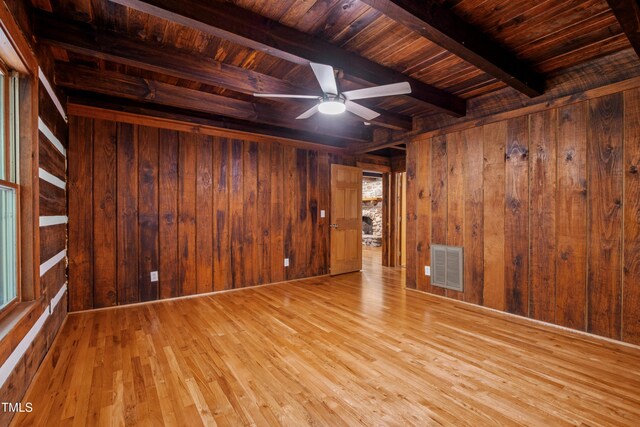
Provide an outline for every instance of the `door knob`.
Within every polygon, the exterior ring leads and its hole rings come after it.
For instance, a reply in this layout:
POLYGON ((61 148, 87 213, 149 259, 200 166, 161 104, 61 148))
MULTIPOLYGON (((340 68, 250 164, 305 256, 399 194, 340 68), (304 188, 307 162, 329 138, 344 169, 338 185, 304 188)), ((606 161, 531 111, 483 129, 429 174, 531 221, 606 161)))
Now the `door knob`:
POLYGON ((333 228, 338 228, 338 224, 330 224, 330 227, 333 228))

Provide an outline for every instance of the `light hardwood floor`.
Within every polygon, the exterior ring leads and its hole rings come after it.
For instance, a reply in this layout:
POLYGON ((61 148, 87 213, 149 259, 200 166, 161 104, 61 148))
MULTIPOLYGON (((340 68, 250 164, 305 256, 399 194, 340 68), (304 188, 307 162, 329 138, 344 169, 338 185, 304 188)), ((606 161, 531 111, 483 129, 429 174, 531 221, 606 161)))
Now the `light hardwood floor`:
POLYGON ((378 251, 365 251, 364 271, 332 278, 311 279, 206 296, 70 315, 25 399, 33 404, 33 413, 18 415, 13 424, 22 426, 165 425, 382 425, 640 425, 640 349, 540 326, 403 288, 403 270, 380 268, 378 251))

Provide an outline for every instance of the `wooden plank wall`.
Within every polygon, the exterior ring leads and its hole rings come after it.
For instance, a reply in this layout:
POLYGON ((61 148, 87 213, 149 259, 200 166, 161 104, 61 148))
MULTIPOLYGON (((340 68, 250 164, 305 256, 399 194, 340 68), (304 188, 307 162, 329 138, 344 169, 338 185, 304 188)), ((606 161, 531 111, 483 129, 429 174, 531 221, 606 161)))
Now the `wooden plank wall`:
MULTIPOLYGON (((65 183, 64 189, 51 184, 40 177, 40 217, 51 215, 63 217, 67 217, 67 167, 68 125, 55 107, 51 98, 41 83, 38 88, 39 96, 39 116, 45 127, 49 129, 59 144, 57 149, 51 140, 40 130, 39 135, 39 168, 65 183), (59 151, 61 146, 64 151, 59 151)), ((40 265, 67 249, 67 223, 40 227, 40 265)), ((62 272, 66 272, 66 256, 57 265, 42 276, 40 280, 41 295, 45 295, 45 301, 50 301, 67 281, 62 272), (57 270, 58 276, 48 274, 53 270, 57 270)), ((66 308, 62 317, 66 314, 66 308)))
MULTIPOLYGON (((18 362, 0 390, 0 401, 16 403, 21 400, 55 338, 67 314, 67 294, 61 294, 61 299, 54 305, 53 300, 67 283, 67 266, 65 253, 67 246, 67 225, 65 219, 67 212, 66 188, 60 188, 60 182, 50 178, 48 174, 65 183, 67 179, 66 149, 68 138, 68 127, 41 83, 37 87, 38 114, 41 122, 37 145, 37 153, 40 172, 38 199, 41 224, 39 232, 39 259, 34 262, 40 266, 41 275, 36 283, 40 291, 28 315, 20 319, 0 340, 0 365, 3 365, 45 311, 51 311, 44 324, 28 347, 24 355, 18 362), (57 224, 50 225, 42 225, 42 219, 54 216, 60 218, 57 224), (51 266, 51 259, 60 259, 51 266), (49 181, 55 181, 59 185, 54 185, 49 181), (49 265, 48 269, 41 267, 49 265)), ((6 411, 0 411, 0 425, 8 425, 14 413, 6 411)), ((32 89, 22 85, 20 89, 23 94, 32 89)), ((29 117, 20 117, 21 121, 28 121, 29 117)))
MULTIPOLYGON (((52 306, 52 299, 66 282, 66 263, 63 259, 41 274, 22 278, 30 282, 22 285, 24 303, 17 306, 0 321, 0 328, 3 332, 0 338, 0 362, 5 380, 0 386, 0 401, 16 404, 21 400, 52 343, 67 313, 66 297, 56 304, 51 315, 46 316, 52 306), (46 317, 43 325, 32 338, 30 332, 42 316, 46 317), (15 360, 11 355, 19 355, 19 360, 15 360)), ((36 78, 38 70, 33 70, 34 76, 20 78, 19 88, 20 98, 19 110, 20 114, 21 164, 28 169, 33 180, 23 181, 22 195, 25 199, 32 198, 33 211, 22 218, 28 224, 33 219, 31 215, 38 217, 48 212, 66 212, 65 193, 42 184, 37 176, 37 167, 64 181, 66 176, 64 156, 54 147, 49 138, 37 132, 38 116, 62 144, 66 145, 66 124, 52 107, 53 103, 36 78), (34 170, 30 169, 29 164, 34 165, 34 170)), ((48 229, 40 227, 32 243, 29 236, 21 243, 22 253, 33 257, 26 264, 38 267, 61 252, 66 247, 66 225, 48 229)), ((8 1, 1 12, 3 24, 11 32, 11 38, 23 47, 29 44, 28 9, 23 2, 12 1, 8 1)), ((36 60, 49 76, 53 75, 46 65, 50 59, 41 51, 34 49, 37 53, 36 60)), ((14 413, 9 411, 0 411, 0 425, 9 425, 14 413)))
POLYGON ((76 191, 70 194, 70 234, 75 244, 70 247, 70 309, 74 311, 238 288, 324 274, 328 273, 328 218, 320 218, 320 209, 329 212, 329 163, 343 160, 323 152, 274 143, 262 143, 72 116, 70 120, 70 145, 69 168, 76 191), (158 271, 159 282, 150 282, 151 271, 158 271), (289 257, 290 267, 284 268, 284 257, 289 257))
POLYGON ((488 307, 640 345, 640 164, 640 87, 548 110, 412 142, 407 148, 408 194, 407 231, 409 238, 407 286, 488 307), (430 243, 460 245, 465 247, 465 292, 457 293, 430 286, 423 267, 429 264, 428 251, 430 243))

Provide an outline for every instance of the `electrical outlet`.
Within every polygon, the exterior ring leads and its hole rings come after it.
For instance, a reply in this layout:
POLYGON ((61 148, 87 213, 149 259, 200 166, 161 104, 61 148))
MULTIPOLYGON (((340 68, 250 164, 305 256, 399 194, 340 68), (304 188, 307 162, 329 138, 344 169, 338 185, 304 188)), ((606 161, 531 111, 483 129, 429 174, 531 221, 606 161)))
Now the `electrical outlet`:
POLYGON ((430 276, 430 266, 426 266, 424 267, 425 275, 426 276, 430 276))
POLYGON ((325 210, 320 210, 320 218, 325 218, 326 215, 325 210))
POLYGON ((150 274, 150 278, 151 282, 157 282, 158 280, 158 272, 156 271, 152 271, 150 274))
POLYGON ((289 267, 289 258, 285 258, 284 261, 284 267, 289 267))

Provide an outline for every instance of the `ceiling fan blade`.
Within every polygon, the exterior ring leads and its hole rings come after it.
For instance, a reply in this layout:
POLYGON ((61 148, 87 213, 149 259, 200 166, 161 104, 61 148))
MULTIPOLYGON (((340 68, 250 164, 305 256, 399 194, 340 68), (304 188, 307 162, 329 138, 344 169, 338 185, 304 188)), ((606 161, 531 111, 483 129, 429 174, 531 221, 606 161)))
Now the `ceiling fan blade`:
POLYGON ((368 121, 372 120, 380 115, 380 114, 368 108, 356 103, 346 99, 345 104, 346 110, 359 116, 363 118, 368 121))
POLYGON ((321 97, 314 95, 307 95, 285 94, 273 94, 257 93, 252 94, 256 97, 277 98, 286 98, 307 99, 320 99, 321 97))
POLYGON ((315 106, 304 112, 297 117, 295 118, 298 119, 304 119, 308 118, 312 116, 318 112, 318 105, 315 105, 315 106))
POLYGON ((323 64, 313 63, 309 63, 324 93, 336 95, 338 94, 337 84, 335 79, 334 70, 331 66, 323 64))
POLYGON ((406 94, 411 93, 411 88, 409 82, 400 82, 402 83, 397 83, 360 89, 344 92, 343 95, 349 100, 353 100, 371 98, 406 94))

